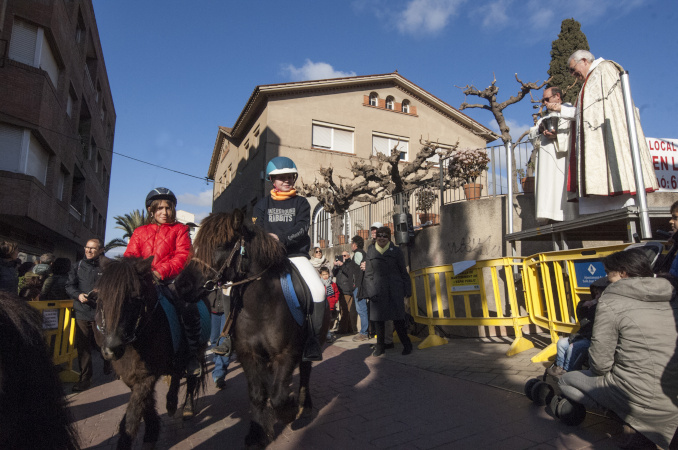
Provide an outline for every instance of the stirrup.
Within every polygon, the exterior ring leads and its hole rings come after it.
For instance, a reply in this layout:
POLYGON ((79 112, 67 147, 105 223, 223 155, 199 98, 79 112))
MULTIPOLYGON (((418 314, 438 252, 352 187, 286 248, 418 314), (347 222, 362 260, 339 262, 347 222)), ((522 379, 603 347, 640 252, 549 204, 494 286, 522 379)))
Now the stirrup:
POLYGON ((227 335, 221 339, 221 343, 220 343, 212 349, 212 353, 222 356, 230 356, 232 352, 232 343, 231 336, 227 335))
POLYGON ((322 350, 319 343, 318 339, 314 336, 310 336, 306 341, 303 352, 302 357, 302 361, 322 361, 322 350))

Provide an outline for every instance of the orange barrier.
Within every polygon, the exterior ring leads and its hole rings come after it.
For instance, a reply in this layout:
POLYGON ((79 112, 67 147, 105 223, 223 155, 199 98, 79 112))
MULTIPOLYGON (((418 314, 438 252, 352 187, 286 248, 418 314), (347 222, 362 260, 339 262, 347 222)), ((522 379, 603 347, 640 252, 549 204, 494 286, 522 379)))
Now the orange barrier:
POLYGON ((77 354, 74 344, 75 324, 75 320, 72 314, 72 310, 73 300, 46 301, 32 301, 28 303, 41 312, 43 319, 43 334, 48 345, 52 352, 53 363, 60 366, 65 365, 59 375, 62 382, 77 382, 79 379, 79 373, 73 370, 72 366, 77 354))

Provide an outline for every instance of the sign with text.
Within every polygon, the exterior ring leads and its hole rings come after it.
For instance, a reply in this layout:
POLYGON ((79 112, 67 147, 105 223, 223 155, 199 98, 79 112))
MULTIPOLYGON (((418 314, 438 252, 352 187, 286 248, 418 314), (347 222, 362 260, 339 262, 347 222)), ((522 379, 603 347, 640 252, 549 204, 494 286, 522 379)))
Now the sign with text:
POLYGON ((458 292, 469 291, 475 291, 479 290, 479 282, 478 275, 476 270, 469 270, 451 278, 451 284, 450 289, 452 293, 458 292))
POLYGON ((50 330, 58 328, 59 318, 59 310, 55 309, 48 310, 42 310, 42 328, 45 330, 50 330))
POLYGON ((598 260, 586 260, 574 262, 577 285, 579 288, 590 287, 592 283, 602 277, 607 276, 602 262, 598 260))
POLYGON ((646 137, 659 187, 659 191, 672 192, 678 192, 678 140, 674 139, 668 139, 652 138, 646 137))

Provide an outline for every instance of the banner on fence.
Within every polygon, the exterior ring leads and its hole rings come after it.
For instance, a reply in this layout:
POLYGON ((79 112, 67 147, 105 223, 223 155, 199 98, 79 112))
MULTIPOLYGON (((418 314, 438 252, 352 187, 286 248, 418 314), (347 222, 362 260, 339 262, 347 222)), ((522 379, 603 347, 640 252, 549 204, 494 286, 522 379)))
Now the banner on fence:
POLYGON ((678 140, 674 139, 663 139, 646 137, 659 187, 659 191, 678 192, 678 140))
POLYGON ((606 275, 606 273, 602 262, 598 260, 586 260, 574 263, 576 278, 578 287, 590 287, 592 283, 606 275))

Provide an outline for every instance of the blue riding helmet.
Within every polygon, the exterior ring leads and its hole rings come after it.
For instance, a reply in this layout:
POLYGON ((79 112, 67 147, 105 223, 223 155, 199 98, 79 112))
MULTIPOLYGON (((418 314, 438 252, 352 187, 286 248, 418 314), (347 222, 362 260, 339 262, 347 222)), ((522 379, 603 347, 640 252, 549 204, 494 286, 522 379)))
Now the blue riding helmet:
POLYGON ((270 181, 272 175, 291 174, 295 174, 295 181, 298 174, 297 168, 295 164, 290 158, 284 157, 279 156, 272 159, 268 162, 266 170, 266 178, 270 181))
POLYGON ((166 188, 162 187, 158 187, 149 192, 146 198, 145 204, 147 209, 151 206, 151 203, 155 200, 166 200, 173 204, 175 208, 178 200, 172 191, 166 188))

